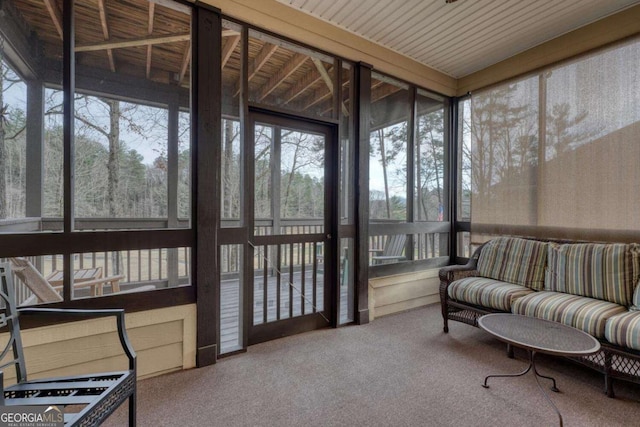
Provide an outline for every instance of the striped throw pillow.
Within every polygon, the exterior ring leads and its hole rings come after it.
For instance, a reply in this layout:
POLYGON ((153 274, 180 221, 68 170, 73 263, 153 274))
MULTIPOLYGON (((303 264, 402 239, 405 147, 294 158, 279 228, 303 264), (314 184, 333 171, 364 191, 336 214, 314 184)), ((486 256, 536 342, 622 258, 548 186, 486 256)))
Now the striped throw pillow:
POLYGON ((640 245, 635 243, 630 245, 630 247, 632 254, 634 272, 633 281, 633 285, 635 288, 630 308, 630 310, 636 311, 640 311, 640 245))
POLYGON ((509 237, 501 237, 489 241, 482 249, 479 257, 477 269, 481 276, 524 286, 536 290, 544 289, 545 270, 547 259, 547 247, 548 243, 540 241, 509 237))
POLYGON ((636 285, 635 291, 633 297, 632 304, 629 309, 633 311, 640 311, 640 286, 636 285))
POLYGON ((598 244, 594 243, 576 244, 562 244, 550 243, 548 249, 548 266, 545 279, 545 290, 589 297, 628 306, 631 302, 634 285, 634 256, 638 256, 631 245, 621 244, 598 244))

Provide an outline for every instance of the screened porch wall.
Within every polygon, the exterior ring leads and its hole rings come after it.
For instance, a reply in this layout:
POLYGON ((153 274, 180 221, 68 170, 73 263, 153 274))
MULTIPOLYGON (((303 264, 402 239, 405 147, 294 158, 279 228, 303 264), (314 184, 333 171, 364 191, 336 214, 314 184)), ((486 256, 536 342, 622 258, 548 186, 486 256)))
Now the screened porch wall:
POLYGON ((534 75, 478 92, 471 96, 469 120, 464 126, 469 128, 470 150, 462 155, 470 154, 471 232, 490 234, 504 233, 556 238, 635 242, 640 236, 638 227, 640 207, 639 199, 633 195, 640 181, 637 164, 640 155, 636 138, 640 129, 640 78, 636 65, 640 59, 640 39, 636 37, 565 63, 544 69, 534 75))
MULTIPOLYGON (((191 237, 182 232, 181 243, 169 243, 166 236, 147 234, 150 230, 191 229, 191 200, 190 63, 182 54, 190 52, 191 9, 169 2, 157 8, 145 0, 119 7, 109 2, 103 10, 79 1, 59 5, 59 22, 52 20, 44 3, 7 1, 2 3, 2 78, 2 153, 0 157, 0 239, 5 242, 0 261, 11 263, 21 305, 58 302, 37 300, 30 289, 35 285, 29 277, 38 275, 59 294, 64 305, 74 299, 174 288, 191 284, 191 237), (135 39, 140 35, 155 38, 169 30, 182 33, 160 47, 135 39), (101 45, 110 35, 114 37, 134 39, 133 44, 112 48, 101 45), (136 17, 142 9, 148 22, 144 29, 120 25, 136 17), (75 49, 72 61, 63 50, 64 37, 73 38, 75 49), (73 19, 75 32, 65 35, 56 25, 73 19), (72 105, 64 98, 64 90, 73 92, 73 121, 69 121, 72 105), (89 288, 78 284, 87 281, 97 283, 89 288), (64 77, 62 71, 74 69, 64 77)), ((188 302, 188 290, 175 301, 188 302)), ((114 304, 110 302, 93 302, 89 304, 114 304)))
MULTIPOLYGON (((315 19, 269 0, 249 4, 243 1, 223 0, 217 1, 211 0, 206 3, 220 7, 224 13, 235 18, 275 32, 355 61, 364 61, 370 63, 377 69, 390 75, 413 83, 430 90, 448 95, 454 95, 457 87, 464 88, 462 80, 459 86, 455 80, 427 68, 410 60, 315 19)), ((601 23, 587 27, 580 34, 597 34, 593 37, 582 37, 577 46, 593 48, 613 39, 619 39, 630 33, 638 33, 640 8, 636 7, 624 12, 630 15, 605 20, 601 23), (635 17, 632 21, 628 17, 635 17)), ((183 364, 185 368, 195 365, 195 339, 192 335, 192 339, 176 340, 183 343, 188 359, 194 362, 183 364)), ((565 38, 547 43, 548 49, 559 53, 553 58, 560 59, 567 56, 565 38)), ((513 70, 513 61, 509 60, 487 71, 500 79, 513 76, 511 71, 494 73, 502 68, 513 70)), ((31 249, 41 247, 53 253, 49 248, 55 246, 46 238, 40 242, 32 238, 27 238, 31 249)), ((46 341, 45 334, 49 334, 49 328, 32 328, 34 342, 46 341)), ((517 70, 529 71, 537 66, 526 59, 515 59, 519 62, 517 70)), ((141 337, 149 342, 159 342, 159 337, 153 333, 143 333, 141 337)), ((84 332, 92 335, 93 327, 91 322, 77 322, 78 327, 88 328, 89 332, 84 332)), ((149 365, 149 375, 165 372, 163 367, 153 368, 149 365)), ((478 83, 486 81, 477 76, 473 83, 476 88, 485 84, 478 83)), ((154 316, 150 316, 149 320, 159 325, 164 323, 154 316)), ((13 244, 17 240, 4 236, 0 236, 4 241, 13 244)), ((137 314, 144 317, 152 311, 146 310, 137 314)), ((195 305, 185 305, 191 309, 195 311, 195 305)), ((538 56, 535 50, 529 58, 538 56)), ((25 242, 15 247, 25 248, 25 242)), ((162 247, 156 237, 153 241, 162 247)), ((467 90, 460 89, 460 94, 464 94, 467 90)), ((87 244, 80 241, 81 245, 86 248, 87 244)), ((172 310, 171 306, 162 310, 172 310)), ((180 369, 177 364, 173 369, 180 369)), ((435 291, 431 296, 436 297, 435 291)), ((179 300, 181 305, 185 301, 179 300)), ((186 325, 190 321, 183 321, 186 325)), ((164 312, 160 311, 162 317, 164 312)))

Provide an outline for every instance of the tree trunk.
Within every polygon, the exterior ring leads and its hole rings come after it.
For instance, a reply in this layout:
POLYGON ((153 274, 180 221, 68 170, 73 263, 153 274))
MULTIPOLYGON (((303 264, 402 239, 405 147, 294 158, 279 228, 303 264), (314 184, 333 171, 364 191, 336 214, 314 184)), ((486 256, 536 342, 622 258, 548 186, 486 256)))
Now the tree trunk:
POLYGON ((222 194, 223 206, 223 218, 228 219, 233 218, 234 192, 231 187, 231 170, 233 162, 233 142, 234 138, 233 125, 233 121, 229 120, 225 120, 224 153, 224 160, 223 168, 224 172, 222 194))
MULTIPOLYGON (((440 184, 440 178, 439 174, 440 174, 438 157, 438 153, 435 144, 435 139, 432 130, 430 134, 432 154, 433 158, 435 172, 436 186, 437 195, 438 203, 438 209, 437 218, 439 218, 440 206, 444 206, 443 194, 443 190, 440 184)), ((430 220, 427 216, 426 220, 430 220)), ((443 217, 444 220, 444 214, 443 217)))
POLYGON ((120 130, 119 126, 120 110, 119 101, 113 100, 105 100, 109 108, 110 122, 110 128, 108 137, 109 147, 109 154, 107 166, 108 178, 107 199, 109 210, 109 218, 116 218, 121 211, 117 198, 119 187, 119 144, 120 130))
POLYGON ((7 218, 7 191, 5 173, 7 169, 6 159, 7 161, 7 152, 4 139, 5 133, 5 129, 4 125, 6 118, 6 114, 3 94, 4 92, 4 65, 0 60, 0 219, 7 218))
MULTIPOLYGON (((120 114, 120 108, 119 101, 113 100, 104 100, 109 107, 110 127, 108 136, 109 148, 109 154, 107 166, 108 177, 107 198, 109 209, 109 218, 112 219, 117 217, 122 210, 121 205, 118 200, 119 184, 119 172, 120 166, 119 162, 120 146, 120 128, 119 124, 120 114)), ((115 251, 111 253, 113 265, 113 274, 119 274, 121 269, 120 264, 119 252, 115 251)))
POLYGON ((387 167, 386 154, 384 140, 384 132, 381 128, 378 132, 378 135, 380 143, 381 162, 383 170, 384 185, 387 215, 387 219, 391 219, 391 212, 389 190, 387 174, 387 167))

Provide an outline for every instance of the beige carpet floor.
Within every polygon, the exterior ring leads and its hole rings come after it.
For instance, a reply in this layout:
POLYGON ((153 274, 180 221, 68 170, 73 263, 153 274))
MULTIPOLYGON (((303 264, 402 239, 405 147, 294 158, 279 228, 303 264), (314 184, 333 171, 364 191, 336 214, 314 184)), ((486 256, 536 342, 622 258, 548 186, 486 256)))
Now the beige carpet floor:
MULTIPOLYGON (((368 325, 322 330, 281 339, 250 347, 247 353, 221 359, 213 366, 170 374, 138 382, 138 426, 502 426, 558 426, 558 417, 538 389, 532 374, 517 378, 491 379, 487 390, 480 385, 487 374, 520 372, 526 365, 526 353, 517 350, 515 359, 506 358, 506 346, 479 329, 451 321, 449 334, 443 334, 439 304, 377 319, 368 325)), ((540 355, 538 367, 542 374, 555 376, 561 393, 548 392, 563 414, 565 426, 640 426, 640 385, 615 382, 616 399, 607 398, 603 392, 604 383, 602 375, 568 361, 540 355)), ((126 403, 104 424, 110 426, 126 426, 126 403)))

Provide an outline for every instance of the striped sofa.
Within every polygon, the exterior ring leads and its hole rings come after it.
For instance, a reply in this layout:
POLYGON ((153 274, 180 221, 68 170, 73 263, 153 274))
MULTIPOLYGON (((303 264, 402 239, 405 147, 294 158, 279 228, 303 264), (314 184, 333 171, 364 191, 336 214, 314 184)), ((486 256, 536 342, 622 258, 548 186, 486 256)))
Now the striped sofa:
POLYGON ((477 320, 481 315, 494 312, 508 312, 555 321, 580 329, 594 336, 601 342, 602 350, 595 355, 572 359, 604 373, 605 391, 609 397, 614 397, 613 378, 640 383, 640 251, 640 245, 616 243, 569 243, 507 237, 500 237, 486 243, 476 250, 469 262, 463 266, 449 266, 440 270, 440 296, 445 334, 449 330, 448 321, 453 320, 477 326, 477 320))

